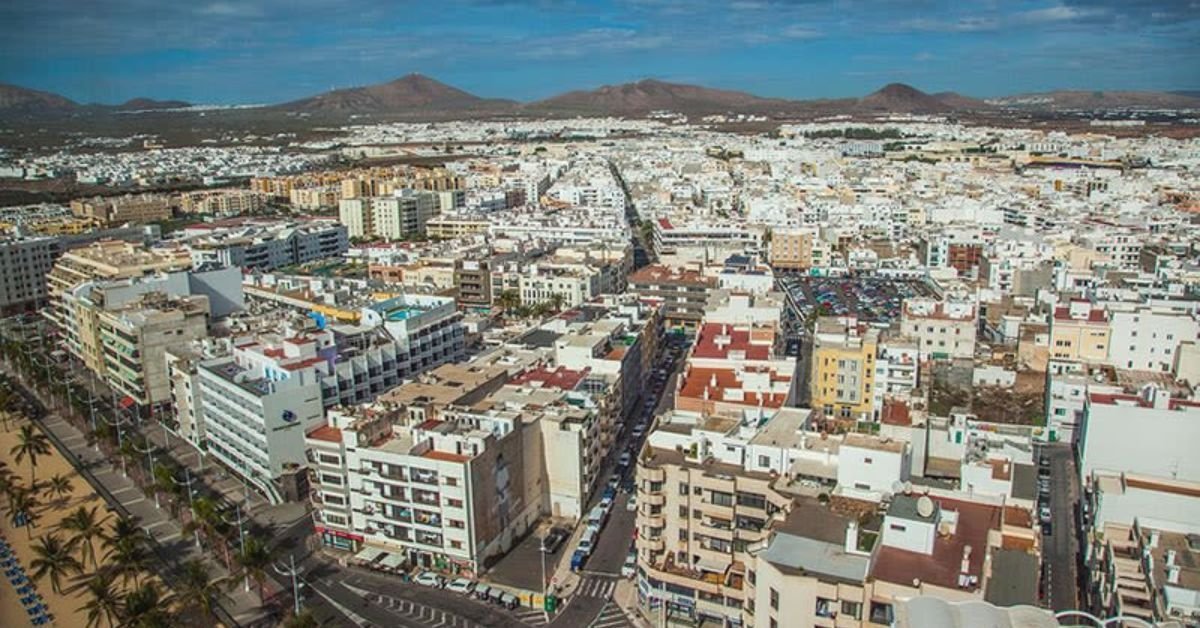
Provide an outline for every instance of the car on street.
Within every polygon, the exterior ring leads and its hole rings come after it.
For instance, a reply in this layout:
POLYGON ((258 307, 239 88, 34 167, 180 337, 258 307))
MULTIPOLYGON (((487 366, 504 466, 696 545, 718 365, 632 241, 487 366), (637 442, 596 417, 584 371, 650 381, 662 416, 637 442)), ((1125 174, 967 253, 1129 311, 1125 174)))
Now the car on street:
POLYGON ((635 495, 631 495, 627 501, 626 506, 626 510, 630 512, 635 512, 637 509, 637 503, 635 495))
POLYGON ((489 585, 482 583, 478 583, 473 590, 473 594, 476 599, 483 600, 487 600, 491 588, 489 585))
POLYGON ((636 440, 640 440, 644 433, 644 429, 641 425, 637 425, 631 433, 631 437, 636 440))
POLYGON ((1045 521, 1047 522, 1043 522, 1041 526, 1042 534, 1049 537, 1052 533, 1052 527, 1050 521, 1045 521))
POLYGON ((1051 519, 1051 511, 1049 506, 1043 505, 1039 510, 1039 516, 1040 520, 1044 523, 1048 523, 1051 519))
POLYGON ((1040 467, 1049 467, 1050 463, 1049 457, 1043 454, 1040 458, 1040 467))
POLYGON ((552 528, 543 541, 546 552, 550 554, 556 553, 569 536, 568 532, 561 528, 552 528))
POLYGON ((599 532, 599 528, 593 525, 589 525, 585 530, 581 538, 577 547, 577 551, 582 552, 586 556, 590 554, 594 548, 595 542, 599 532))
POLYGON ((470 594, 474 588, 475 584, 472 580, 465 578, 458 578, 445 585, 446 590, 465 595, 470 594))
POLYGON ((436 588, 443 588, 445 585, 445 580, 440 576, 431 572, 426 571, 420 573, 414 578, 414 582, 421 585, 436 588))
POLYGON ((579 571, 585 565, 587 558, 587 553, 580 549, 572 554, 570 566, 572 571, 579 571))
POLYGON ((630 453, 627 451, 622 453, 618 461, 618 465, 621 467, 626 467, 630 464, 632 457, 630 453))
POLYGON ((632 578, 636 573, 636 568, 637 556, 636 551, 632 550, 627 554, 626 559, 621 569, 621 576, 628 578, 632 578))

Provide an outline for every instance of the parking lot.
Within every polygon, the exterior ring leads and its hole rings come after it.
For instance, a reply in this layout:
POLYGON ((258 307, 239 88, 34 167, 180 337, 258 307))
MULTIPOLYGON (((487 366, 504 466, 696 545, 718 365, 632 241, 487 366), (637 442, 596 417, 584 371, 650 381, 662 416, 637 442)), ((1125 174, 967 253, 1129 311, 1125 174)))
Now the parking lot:
POLYGON ((780 289, 787 293, 801 321, 806 321, 814 315, 844 316, 853 315, 862 321, 888 324, 899 319, 904 299, 934 295, 932 289, 922 281, 879 277, 819 277, 784 275, 778 278, 780 289))

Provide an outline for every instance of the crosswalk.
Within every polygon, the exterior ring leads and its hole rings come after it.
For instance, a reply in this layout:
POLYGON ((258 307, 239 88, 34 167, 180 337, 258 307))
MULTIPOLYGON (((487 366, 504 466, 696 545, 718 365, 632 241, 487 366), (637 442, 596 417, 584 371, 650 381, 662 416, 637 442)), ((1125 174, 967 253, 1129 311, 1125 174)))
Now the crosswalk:
POLYGON ((578 596, 609 599, 615 590, 617 582, 617 578, 594 575, 586 575, 582 579, 576 592, 578 596))
POLYGON ((634 624, 629 619, 623 610, 613 601, 609 600, 602 609, 599 615, 592 622, 588 628, 634 628, 634 624))
POLYGON ((547 623, 545 610, 524 607, 517 610, 513 611, 513 615, 523 624, 527 626, 542 626, 547 623))
POLYGON ((397 598, 366 591, 343 583, 348 588, 361 594, 368 602, 380 608, 386 609, 394 614, 404 616, 418 623, 435 628, 479 628, 477 624, 471 622, 465 618, 446 611, 421 604, 407 599, 397 598))

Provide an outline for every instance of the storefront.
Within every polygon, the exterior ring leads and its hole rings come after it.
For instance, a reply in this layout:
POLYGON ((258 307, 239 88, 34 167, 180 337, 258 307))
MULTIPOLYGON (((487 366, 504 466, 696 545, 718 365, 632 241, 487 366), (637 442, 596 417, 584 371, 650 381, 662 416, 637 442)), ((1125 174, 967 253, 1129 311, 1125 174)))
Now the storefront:
POLYGON ((323 546, 334 549, 351 552, 357 552, 362 546, 364 539, 362 536, 318 526, 315 530, 320 539, 323 546))

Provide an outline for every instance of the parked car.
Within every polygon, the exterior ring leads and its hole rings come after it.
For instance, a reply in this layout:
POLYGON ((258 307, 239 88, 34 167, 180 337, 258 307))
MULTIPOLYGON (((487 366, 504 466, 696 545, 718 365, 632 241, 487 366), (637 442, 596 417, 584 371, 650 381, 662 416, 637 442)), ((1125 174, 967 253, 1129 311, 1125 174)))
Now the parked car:
MULTIPOLYGON (((603 500, 590 511, 586 520, 588 525, 589 529, 593 528, 598 531, 605 523, 609 512, 604 500, 603 500)), ((611 500, 609 500, 608 504, 611 504, 611 500)), ((587 534, 585 530, 585 536, 587 534)))
POLYGON ((587 554, 582 549, 578 549, 572 554, 570 567, 572 571, 579 571, 585 565, 587 558, 587 554))
POLYGON ((1049 467, 1050 463, 1050 461, 1048 456, 1042 455, 1040 458, 1040 466, 1043 467, 1049 467))
POLYGON ((492 587, 488 593, 487 600, 496 604, 503 604, 504 596, 508 594, 506 591, 496 587, 492 587))
POLYGON ((446 585, 445 588, 450 591, 466 595, 469 595, 475 587, 475 582, 466 578, 457 578, 446 585))
POLYGON ((641 439, 645 431, 643 427, 639 424, 631 433, 631 437, 636 440, 641 439))
POLYGON ((1050 521, 1042 522, 1041 530, 1042 528, 1042 534, 1049 537, 1052 533, 1052 527, 1050 521))
POLYGON ((622 564, 621 575, 624 577, 631 578, 636 575, 637 555, 635 550, 630 550, 623 565, 622 564))
POLYGON ((1042 522, 1049 522, 1051 519, 1051 509, 1047 506, 1042 506, 1039 511, 1039 517, 1042 522))
POLYGON ((426 571, 420 573, 414 578, 414 582, 421 585, 437 588, 443 588, 445 585, 445 580, 440 576, 431 572, 426 571))
POLYGON ((561 528, 553 528, 546 536, 544 540, 545 551, 550 554, 556 553, 561 547, 564 541, 569 537, 569 533, 561 528))
POLYGON ((583 534, 577 547, 577 551, 583 552, 585 556, 589 555, 594 548, 594 545, 599 532, 599 528, 590 524, 583 534))
POLYGON ((491 589, 490 585, 479 583, 475 587, 473 593, 476 599, 483 600, 487 600, 491 589))
POLYGON ((636 496, 631 494, 626 504, 626 510, 630 512, 635 512, 637 509, 637 505, 636 496))
POLYGON ((627 451, 622 453, 618 461, 618 465, 621 467, 627 467, 631 463, 632 457, 630 453, 627 451))
POLYGON ((520 604, 519 599, 511 593, 505 592, 501 596, 500 601, 500 605, 510 610, 516 609, 520 604))

